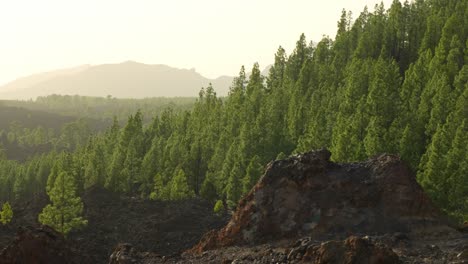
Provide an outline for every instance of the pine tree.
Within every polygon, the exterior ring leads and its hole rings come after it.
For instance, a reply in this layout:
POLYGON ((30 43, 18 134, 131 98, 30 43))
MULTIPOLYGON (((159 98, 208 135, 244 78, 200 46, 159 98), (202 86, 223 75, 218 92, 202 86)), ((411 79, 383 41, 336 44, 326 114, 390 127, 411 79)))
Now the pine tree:
POLYGON ((467 121, 463 121, 461 125, 458 128, 451 144, 451 147, 447 154, 446 159, 447 166, 441 173, 448 178, 448 189, 450 190, 448 193, 449 202, 447 205, 448 209, 459 216, 464 212, 468 216, 468 204, 466 204, 466 198, 468 194, 468 188, 465 183, 467 182, 468 178, 467 172, 468 170, 467 166, 468 146, 468 130, 466 124, 467 121))
POLYGON ((365 149, 368 156, 374 156, 374 155, 386 152, 387 148, 386 146, 387 138, 387 131, 384 125, 384 121, 378 117, 373 117, 369 123, 367 130, 367 134, 364 140, 365 149))
POLYGON ((425 125, 426 120, 422 119, 417 115, 421 100, 421 95, 423 92, 429 79, 428 65, 432 58, 432 54, 430 50, 427 51, 423 52, 415 63, 410 66, 405 75, 405 79, 400 90, 399 120, 398 133, 395 138, 399 135, 400 137, 398 150, 404 160, 408 161, 413 168, 417 168, 420 159, 424 152, 426 145, 425 125))
POLYGON ((421 94, 430 78, 428 70, 428 65, 432 58, 432 54, 429 49, 421 54, 416 62, 410 66, 406 72, 404 82, 400 90, 400 96, 402 103, 401 114, 408 118, 408 122, 414 122, 416 119, 414 113, 416 113, 418 109, 420 102, 421 98, 421 94))
POLYGON ((124 164, 124 168, 122 174, 121 172, 122 177, 122 181, 125 187, 123 191, 129 193, 135 193, 134 185, 140 177, 141 161, 138 148, 138 144, 136 140, 132 139, 129 144, 126 152, 127 154, 124 164))
POLYGON ((172 181, 170 193, 170 199, 173 200, 179 200, 186 199, 190 198, 194 196, 194 192, 189 187, 187 182, 187 178, 183 170, 181 169, 177 169, 172 181))
POLYGON ((4 226, 5 225, 9 223, 10 223, 13 217, 13 211, 9 203, 10 202, 5 202, 2 207, 2 209, 0 212, 0 224, 1 222, 4 226))
POLYGON ((418 145, 418 140, 420 136, 416 133, 415 129, 407 125, 404 130, 401 138, 399 143, 398 150, 403 160, 409 163, 412 168, 416 169, 420 159, 421 154, 420 149, 418 145))
POLYGON ((299 78, 300 72, 303 67, 304 62, 311 56, 312 50, 307 45, 305 34, 301 34, 300 39, 296 42, 296 46, 294 51, 291 55, 288 60, 288 63, 286 69, 287 77, 294 82, 298 80, 299 78))
POLYGON ((298 79, 292 87, 291 98, 289 103, 288 114, 288 121, 289 135, 293 141, 297 141, 299 137, 304 134, 305 130, 305 125, 307 117, 307 113, 309 112, 309 105, 307 102, 309 99, 312 92, 311 89, 312 81, 313 83, 312 76, 313 68, 314 66, 311 59, 307 58, 304 62, 299 74, 298 79))
POLYGON ((270 69, 269 74, 266 81, 268 90, 273 90, 273 91, 281 88, 284 80, 284 76, 286 64, 286 51, 280 46, 277 51, 275 55, 275 58, 274 63, 270 69))
POLYGON ((67 172, 60 172, 48 193, 51 203, 44 208, 39 216, 39 222, 52 227, 66 236, 71 230, 83 227, 89 222, 82 217, 83 204, 80 197, 76 196, 76 187, 73 178, 67 172))
POLYGON ((371 116, 378 116, 380 117, 384 127, 388 129, 397 114, 397 107, 399 103, 399 88, 401 84, 401 80, 398 68, 395 61, 388 61, 381 57, 380 57, 375 64, 372 78, 370 83, 368 96, 367 97, 367 106, 371 116))
POLYGON ((444 124, 445 121, 449 112, 450 106, 455 105, 455 95, 452 89, 448 83, 447 77, 442 74, 437 74, 434 78, 435 85, 436 89, 434 96, 431 101, 432 106, 430 112, 430 117, 426 125, 426 134, 429 138, 434 134, 436 129, 439 124, 444 124))
POLYGON ((330 148, 333 156, 333 160, 346 161, 355 161, 361 156, 362 142, 363 142, 368 121, 368 115, 366 112, 366 103, 370 80, 372 75, 373 65, 372 60, 362 60, 354 58, 347 67, 346 72, 346 78, 341 96, 342 98, 339 107, 335 123, 333 125, 331 144, 330 148), (359 155, 354 154, 357 152, 359 155))
POLYGON ((151 200, 168 200, 170 197, 170 189, 169 189, 165 186, 163 178, 161 174, 157 173, 154 178, 154 184, 153 189, 149 196, 151 200))
POLYGON ((246 173, 242 181, 242 194, 247 194, 259 179, 263 171, 263 167, 261 163, 260 164, 260 159, 258 155, 255 155, 250 161, 248 167, 247 165, 246 173))
POLYGON ((7 158, 6 153, 6 151, 2 143, 0 141, 0 160, 5 160, 7 158))
POLYGON ((154 175, 156 175, 161 168, 160 160, 161 160, 161 152, 162 139, 158 138, 159 137, 154 137, 152 141, 151 147, 144 157, 141 166, 140 180, 141 184, 140 191, 143 197, 147 196, 151 191, 152 186, 152 182, 154 175))
POLYGON ((227 197, 227 186, 229 183, 231 175, 231 172, 236 162, 238 166, 240 166, 239 161, 241 158, 239 150, 240 146, 239 141, 237 138, 231 145, 228 150, 226 154, 225 158, 222 164, 221 165, 222 167, 220 172, 218 176, 217 183, 220 189, 222 194, 226 197, 227 197))
POLYGON ((85 168, 84 174, 85 182, 85 188, 88 188, 94 185, 104 187, 106 177, 107 173, 106 168, 106 163, 104 150, 101 144, 97 143, 91 154, 88 159, 87 164, 85 168))
POLYGON ((114 150, 109 169, 109 172, 106 179, 105 187, 116 192, 129 192, 131 188, 130 186, 133 179, 129 179, 128 177, 133 177, 136 169, 135 164, 139 163, 143 156, 143 147, 142 116, 139 110, 135 115, 129 117, 128 122, 120 136, 117 144, 114 150), (132 152, 128 153, 129 149, 132 152))
POLYGON ((241 166, 239 161, 235 161, 231 170, 229 176, 226 188, 226 197, 229 208, 234 208, 237 204, 240 199, 242 194, 242 190, 241 179, 243 173, 242 172, 241 166))
POLYGON ((22 169, 17 171, 15 176, 14 178, 13 191, 15 199, 19 200, 20 199, 24 197, 27 191, 27 180, 25 176, 24 169, 22 169))
POLYGON ((207 177, 206 177, 202 185, 200 194, 201 196, 202 197, 209 201, 215 201, 218 197, 217 190, 214 181, 211 176, 207 177))
POLYGON ((442 173, 446 167, 446 160, 444 156, 447 152, 450 143, 447 141, 446 132, 443 126, 439 125, 430 145, 421 160, 420 167, 417 177, 420 183, 431 196, 436 204, 445 208, 448 204, 447 202, 448 180, 442 173))
POLYGON ((201 139, 196 139, 192 141, 190 148, 188 164, 189 164, 189 171, 191 172, 188 176, 189 184, 195 192, 197 196, 200 192, 200 188, 203 181, 203 176, 205 173, 207 167, 204 155, 205 150, 204 146, 205 145, 201 143, 201 139))
POLYGON ((106 131, 105 143, 106 149, 106 157, 111 157, 114 150, 116 146, 116 143, 118 143, 118 139, 120 130, 119 122, 117 116, 113 116, 113 123, 111 127, 106 131))

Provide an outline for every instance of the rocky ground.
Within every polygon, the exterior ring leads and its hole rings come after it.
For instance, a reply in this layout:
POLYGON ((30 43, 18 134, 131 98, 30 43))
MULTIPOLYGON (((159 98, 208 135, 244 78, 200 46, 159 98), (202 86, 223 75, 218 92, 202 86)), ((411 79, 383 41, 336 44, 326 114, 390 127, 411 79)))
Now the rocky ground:
MULTIPOLYGON (((104 189, 98 188, 93 188, 83 195, 85 217, 88 221, 88 227, 70 234, 67 240, 80 257, 79 263, 107 263, 110 255, 116 246, 121 242, 131 243, 141 250, 158 252, 165 255, 179 254, 183 251, 195 245, 204 233, 214 228, 220 228, 227 222, 226 216, 222 217, 216 216, 213 212, 211 203, 199 199, 176 202, 145 201, 140 199, 120 197, 104 189)), ((15 211, 15 223, 5 227, 0 225, 0 249, 8 245, 20 227, 20 231, 19 239, 28 239, 32 237, 43 237, 34 235, 25 236, 21 235, 25 229, 21 227, 28 226, 38 227, 37 216, 47 201, 45 196, 42 201, 38 200, 34 203, 18 205, 22 209, 15 211)), ((31 233, 35 233, 37 229, 31 228, 25 228, 31 233)), ((46 229, 41 228, 37 232, 42 235, 46 229)), ((36 250, 33 248, 26 251, 36 250)))
POLYGON ((331 154, 326 149, 307 153, 271 163, 267 167, 265 174, 252 190, 239 204, 229 223, 221 229, 209 231, 202 239, 199 244, 181 255, 168 257, 140 253, 128 245, 124 248, 117 248, 113 254, 111 263, 126 263, 120 261, 120 257, 143 263, 161 263, 165 262, 184 263, 468 263, 468 232, 460 230, 435 207, 416 181, 414 174, 398 157, 391 155, 382 155, 361 163, 347 164, 337 164, 329 160, 331 154))
POLYGON ((131 243, 140 249, 147 251, 152 251, 167 255, 177 254, 195 245, 203 234, 209 230, 222 227, 226 222, 226 218, 216 216, 213 212, 213 204, 199 199, 183 201, 164 202, 143 200, 134 198, 119 198, 104 189, 94 189, 85 194, 83 200, 85 207, 85 216, 89 223, 86 228, 70 235, 71 239, 77 240, 81 251, 94 256, 100 256, 101 263, 105 263, 116 245, 121 242, 131 243))
POLYGON ((414 174, 397 156, 382 155, 361 163, 345 164, 332 163, 327 149, 306 153, 270 163, 264 175, 248 195, 243 198, 227 224, 212 214, 210 205, 198 200, 175 203, 152 202, 135 199, 119 199, 104 190, 93 190, 84 196, 84 201, 87 206, 86 215, 90 222, 89 228, 71 235, 71 239, 60 244, 61 237, 46 228, 20 230, 16 240, 0 254, 0 263, 19 263, 12 260, 21 258, 16 252, 31 252, 29 245, 39 245, 42 254, 47 254, 47 247, 41 249, 40 245, 49 244, 52 252, 63 252, 62 256, 68 256, 68 263, 78 260, 82 263, 301 263, 468 263, 468 227, 458 227, 441 213, 433 204, 416 181, 414 174), (43 235, 50 231, 51 235, 43 235))
POLYGON ((468 238, 467 234, 456 237, 434 240, 412 240, 404 235, 397 234, 378 236, 351 236, 344 240, 317 241, 307 237, 293 241, 280 241, 252 246, 232 246, 224 248, 206 251, 199 254, 185 254, 174 256, 164 256, 148 253, 142 253, 131 247, 123 248, 117 248, 110 263, 242 263, 298 263, 339 264, 362 263, 367 264, 404 263, 423 264, 468 263, 468 238), (132 262, 124 262, 129 259, 132 262))

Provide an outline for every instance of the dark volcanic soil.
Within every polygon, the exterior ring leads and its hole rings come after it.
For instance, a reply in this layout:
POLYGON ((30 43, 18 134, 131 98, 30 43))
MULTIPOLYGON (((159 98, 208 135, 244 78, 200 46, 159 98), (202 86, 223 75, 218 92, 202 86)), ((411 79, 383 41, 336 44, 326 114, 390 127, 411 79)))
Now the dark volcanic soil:
POLYGON ((47 195, 43 194, 34 198, 33 200, 25 202, 17 202, 12 204, 12 208, 14 212, 14 216, 11 223, 5 226, 0 224, 0 249, 4 248, 11 242, 17 231, 18 227, 31 226, 38 226, 37 218, 43 207, 48 203, 48 199, 47 195))
POLYGON ((96 257, 100 263, 106 263, 115 246, 120 242, 130 243, 142 250, 155 252, 162 255, 170 255, 179 253, 196 244, 204 233, 211 229, 223 226, 227 220, 213 214, 212 205, 205 201, 198 199, 177 202, 145 201, 138 199, 127 198, 123 199, 116 196, 104 189, 92 189, 82 197, 85 205, 85 216, 88 220, 88 226, 84 229, 72 234, 69 238, 77 240, 81 251, 96 257))
MULTIPOLYGON (((85 207, 84 214, 88 222, 88 227, 70 234, 69 238, 76 249, 83 258, 81 263, 107 263, 114 248, 121 242, 130 243, 142 250, 154 252, 163 255, 171 255, 179 253, 195 245, 203 234, 209 230, 222 227, 227 221, 226 217, 220 217, 213 214, 212 205, 205 201, 198 199, 176 202, 146 201, 134 198, 122 198, 102 188, 92 188, 84 194, 83 199, 85 207)), ((43 197, 35 203, 22 204, 15 212, 15 222, 11 225, 5 227, 0 225, 0 249, 8 245, 12 240, 19 226, 38 226, 37 217, 42 208, 47 202, 47 198, 43 197)))

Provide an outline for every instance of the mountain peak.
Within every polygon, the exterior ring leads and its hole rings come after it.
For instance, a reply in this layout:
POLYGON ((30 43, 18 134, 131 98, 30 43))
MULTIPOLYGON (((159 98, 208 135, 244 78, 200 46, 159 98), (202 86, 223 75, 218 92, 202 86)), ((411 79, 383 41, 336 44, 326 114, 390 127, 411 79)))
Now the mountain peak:
POLYGON ((77 95, 103 97, 110 95, 119 98, 171 97, 197 97, 200 89, 212 83, 218 95, 226 95, 232 82, 232 77, 212 79, 201 76, 194 68, 188 69, 180 69, 161 64, 146 64, 130 60, 115 64, 104 64, 53 71, 42 74, 20 78, 0 88, 0 99, 34 99, 39 96, 46 96, 51 94, 70 95, 77 95))

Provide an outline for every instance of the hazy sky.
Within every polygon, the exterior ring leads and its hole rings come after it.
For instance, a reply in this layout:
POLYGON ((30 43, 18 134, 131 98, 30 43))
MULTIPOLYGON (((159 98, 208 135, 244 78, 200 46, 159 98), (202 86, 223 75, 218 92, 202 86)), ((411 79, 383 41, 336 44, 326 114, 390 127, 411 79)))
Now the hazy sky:
MULTIPOLYGON (((334 37, 337 23, 343 8, 353 11, 354 19, 367 4, 371 11, 378 0, 239 0, 233 1, 219 0, 68 0, 0 0, 0 85, 18 77, 34 73, 86 64, 116 63, 129 60, 152 64, 164 64, 181 68, 194 68, 203 75, 212 78, 222 75, 235 75, 244 63, 249 69, 256 60, 262 68, 271 63, 278 46, 282 45, 289 54, 300 34, 304 32, 309 40, 319 41, 324 34, 334 37)), ((384 4, 387 8, 392 0, 384 0, 384 4)))

